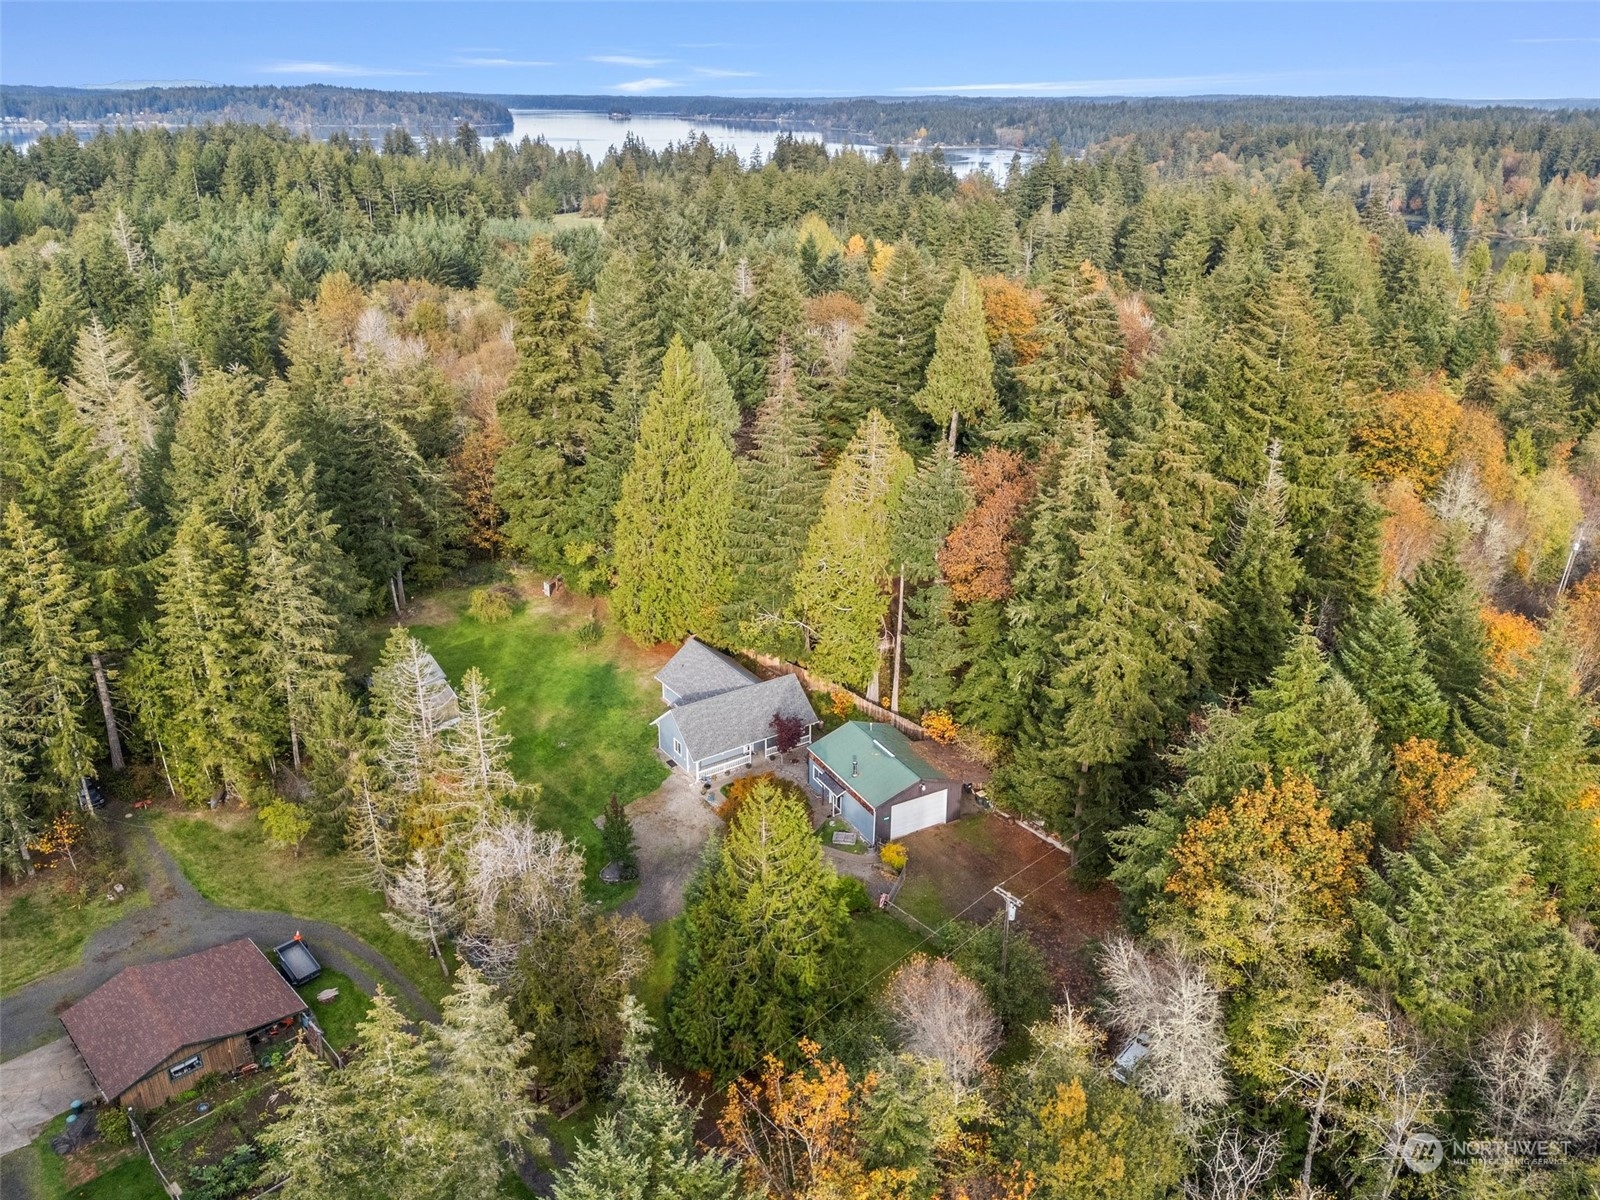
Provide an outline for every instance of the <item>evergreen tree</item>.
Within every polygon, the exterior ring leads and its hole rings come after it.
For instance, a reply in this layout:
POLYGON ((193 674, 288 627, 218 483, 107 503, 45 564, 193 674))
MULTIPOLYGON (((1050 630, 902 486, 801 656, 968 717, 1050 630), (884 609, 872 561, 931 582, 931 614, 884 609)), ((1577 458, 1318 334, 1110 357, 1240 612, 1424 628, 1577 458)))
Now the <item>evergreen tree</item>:
POLYGON ((994 370, 987 334, 982 294, 972 273, 963 267, 946 302, 936 332, 934 354, 927 367, 924 385, 912 398, 914 404, 941 428, 948 428, 947 442, 954 451, 962 412, 975 419, 992 411, 997 401, 993 382, 994 370))
POLYGON ((1542 886, 1552 889, 1565 915, 1600 913, 1600 827, 1594 820, 1593 790, 1600 782, 1592 737, 1597 714, 1594 702, 1580 687, 1561 622, 1545 630, 1537 646, 1524 660, 1508 662, 1491 673, 1467 713, 1474 735, 1470 746, 1485 781, 1498 790, 1534 852, 1533 874, 1542 886))
POLYGON ((1216 593, 1222 610, 1214 627, 1211 677, 1218 691, 1225 693, 1257 685, 1277 666, 1297 626, 1290 606, 1300 580, 1300 566, 1293 549, 1294 534, 1287 524, 1285 504, 1286 487, 1275 453, 1269 453, 1268 473, 1261 484, 1241 500, 1234 538, 1216 593))
POLYGON ((1385 597, 1356 616, 1338 643, 1338 667, 1361 695, 1378 726, 1380 737, 1391 748, 1413 737, 1435 740, 1443 733, 1448 711, 1430 674, 1414 623, 1396 597, 1385 597))
POLYGON ((1077 264, 1056 270, 1044 287, 1045 303, 1038 334, 1040 349, 1034 359, 1017 373, 1026 397, 1026 413, 1031 439, 1043 442, 1059 436, 1065 421, 1090 414, 1105 420, 1123 358, 1123 345, 1115 306, 1105 288, 1098 288, 1077 264))
POLYGON ((675 641, 690 632, 708 630, 730 590, 729 531, 737 472, 724 434, 720 431, 683 343, 675 339, 663 363, 662 375, 641 420, 639 439, 616 509, 615 587, 612 604, 624 628, 637 640, 675 641))
POLYGON ((153 707, 164 714, 155 731, 187 796, 206 797, 219 787, 240 798, 253 795, 256 771, 265 765, 270 753, 274 686, 255 665, 258 657, 250 652, 248 624, 241 602, 247 593, 246 563, 231 539, 196 507, 181 520, 161 564, 156 606, 158 614, 151 648, 160 673, 149 684, 162 694, 153 707))
POLYGON ((947 443, 934 449, 905 483, 894 511, 891 530, 891 557, 897 573, 911 583, 923 583, 937 578, 940 572, 939 555, 949 535, 972 505, 972 494, 959 460, 947 443))
POLYGON ((608 863, 621 863, 625 878, 637 876, 637 854, 633 829, 624 807, 613 792, 605 810, 601 842, 602 854, 608 863))
POLYGON ((1528 887, 1532 856, 1492 794, 1482 788, 1458 801, 1420 830, 1405 853, 1384 850, 1382 874, 1367 871, 1367 895, 1356 907, 1361 936, 1358 956, 1366 982, 1385 990, 1425 1033, 1463 1047, 1472 1037, 1529 1004, 1547 1003, 1560 965, 1556 945, 1562 934, 1535 890, 1528 887))
POLYGON ((1488 641, 1481 614, 1482 601, 1478 589, 1459 563, 1459 543, 1455 537, 1447 537, 1433 557, 1424 562, 1405 585, 1404 607, 1415 623, 1430 673, 1442 697, 1458 712, 1477 690, 1488 668, 1488 641))
POLYGON ((507 443, 496 468, 496 500, 507 514, 506 533, 513 546, 549 570, 561 561, 562 546, 585 539, 592 531, 574 527, 573 518, 588 451, 596 439, 600 397, 605 384, 601 361, 582 311, 582 302, 561 257, 547 239, 538 238, 531 243, 526 279, 519 291, 514 331, 518 362, 497 405, 507 443))
POLYGON ((682 964, 668 1001, 668 1022, 687 1063, 725 1079, 756 1064, 764 1053, 787 1054, 803 1030, 823 1013, 835 990, 847 929, 845 911, 803 805, 772 784, 761 782, 739 808, 721 844, 693 884, 686 908, 682 964))
POLYGON ((15 878, 23 875, 30 867, 30 847, 37 828, 37 791, 32 768, 37 736, 23 708, 20 695, 21 657, 20 648, 0 645, 0 865, 15 878))
POLYGON ((500 731, 500 720, 505 710, 493 708, 494 692, 478 667, 468 668, 457 694, 458 719, 441 736, 445 792, 449 795, 453 825, 470 827, 493 815, 501 801, 515 793, 519 785, 509 768, 511 736, 500 731))
POLYGON ((910 431, 915 410, 911 399, 921 390, 932 353, 939 316, 939 299, 921 252, 907 242, 895 245, 884 274, 874 290, 872 307, 866 326, 856 340, 847 371, 841 417, 853 429, 871 408, 884 412, 903 434, 910 431))
POLYGON ((866 686, 878 671, 879 639, 888 606, 887 585, 890 577, 891 519, 897 495, 911 473, 911 460, 900 447, 895 432, 883 415, 873 409, 837 461, 824 494, 820 516, 811 529, 794 585, 794 607, 805 630, 811 666, 823 675, 850 686, 866 686))
POLYGON ((723 433, 731 450, 733 436, 741 426, 741 414, 734 390, 725 371, 712 347, 704 341, 696 341, 691 349, 691 363, 705 394, 707 411, 715 428, 723 433))
MULTIPOLYGON (((22 766, 21 744, 26 727, 29 741, 37 740, 49 803, 46 812, 36 812, 12 799, 13 827, 73 804, 84 777, 94 775, 95 744, 83 720, 90 679, 90 657, 104 645, 92 623, 92 603, 58 543, 31 521, 17 501, 11 500, 0 523, 0 633, 16 656, 3 682, 13 709, 7 730, 12 742, 6 753, 14 771, 22 766)), ((19 777, 10 787, 22 789, 19 777)))
POLYGON ((122 338, 108 332, 95 317, 79 336, 74 355, 73 375, 64 389, 84 422, 95 432, 96 440, 108 456, 119 466, 132 488, 137 488, 146 458, 153 446, 159 415, 153 398, 122 338))
POLYGON ((737 570, 727 620, 741 644, 757 650, 792 654, 800 648, 795 627, 785 619, 796 572, 817 514, 825 478, 818 465, 816 427, 807 404, 797 390, 786 343, 779 344, 768 396, 757 413, 750 452, 738 462, 739 481, 730 530, 730 550, 737 570))
POLYGON ((392 628, 372 674, 371 697, 373 715, 378 724, 381 762, 399 791, 414 795, 433 783, 440 771, 446 722, 459 715, 459 708, 451 703, 449 686, 428 651, 402 625, 392 628))

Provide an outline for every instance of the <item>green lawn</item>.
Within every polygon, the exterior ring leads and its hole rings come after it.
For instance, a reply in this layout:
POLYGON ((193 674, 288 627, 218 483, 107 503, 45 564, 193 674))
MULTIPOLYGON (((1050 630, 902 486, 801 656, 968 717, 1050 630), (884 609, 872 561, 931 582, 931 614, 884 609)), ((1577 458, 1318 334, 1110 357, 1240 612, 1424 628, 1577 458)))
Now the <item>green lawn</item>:
POLYGON ((371 1000, 347 977, 340 973, 325 969, 317 978, 297 989, 302 998, 308 1003, 314 1019, 326 1035, 330 1045, 341 1052, 355 1041, 355 1026, 365 1017, 371 1006, 371 1000), (338 988, 339 996, 326 1004, 317 1000, 316 995, 330 988, 338 988))
POLYGON ((305 849, 297 856, 268 847, 252 814, 232 812, 205 816, 160 815, 152 822, 155 834, 202 896, 220 905, 236 908, 286 912, 335 924, 358 936, 389 959, 435 1004, 448 991, 448 982, 423 945, 401 935, 382 919, 382 898, 354 878, 350 862, 305 849))
POLYGON ((9 993, 29 983, 78 963, 87 940, 98 930, 117 921, 131 909, 149 902, 143 891, 132 891, 113 903, 98 894, 91 899, 70 895, 62 878, 42 878, 17 889, 0 912, 0 996, 9 993))
MULTIPOLYGON (((468 592, 455 589, 430 596, 430 608, 444 607, 457 615, 447 623, 414 626, 411 631, 432 652, 454 684, 473 666, 480 668, 495 691, 496 705, 504 709, 501 729, 512 736, 512 768, 519 780, 539 786, 537 811, 540 822, 579 841, 587 851, 592 878, 599 868, 599 833, 593 823, 614 791, 625 804, 656 789, 668 774, 655 755, 655 732, 650 724, 661 712, 658 688, 650 680, 651 670, 639 662, 636 649, 608 624, 602 642, 586 650, 578 644, 573 631, 587 620, 587 611, 559 614, 538 601, 526 602, 507 620, 487 625, 465 614, 468 592)), ((609 888, 607 902, 618 903, 630 892, 609 888)))
POLYGON ((651 928, 649 943, 652 953, 651 966, 635 986, 635 992, 659 1030, 665 1022, 665 999, 675 977, 681 950, 683 920, 681 916, 651 928))
MULTIPOLYGON (((48 1124, 33 1143, 6 1156, 5 1175, 8 1185, 19 1186, 20 1194, 32 1195, 41 1200, 166 1200, 166 1195, 146 1157, 133 1149, 120 1152, 125 1158, 94 1179, 72 1188, 67 1185, 67 1163, 50 1148, 50 1141, 65 1129, 65 1113, 48 1124)), ((93 1154, 94 1150, 79 1152, 93 1154)))

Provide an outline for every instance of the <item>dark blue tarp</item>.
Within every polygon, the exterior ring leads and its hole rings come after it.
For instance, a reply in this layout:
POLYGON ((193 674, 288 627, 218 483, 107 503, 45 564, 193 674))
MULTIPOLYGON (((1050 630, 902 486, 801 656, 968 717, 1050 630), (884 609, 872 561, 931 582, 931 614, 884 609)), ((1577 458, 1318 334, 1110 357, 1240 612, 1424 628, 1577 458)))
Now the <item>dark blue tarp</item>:
POLYGON ((275 952, 278 957, 282 971, 292 985, 298 986, 316 977, 321 972, 321 966, 304 942, 299 940, 292 940, 276 947, 275 952))

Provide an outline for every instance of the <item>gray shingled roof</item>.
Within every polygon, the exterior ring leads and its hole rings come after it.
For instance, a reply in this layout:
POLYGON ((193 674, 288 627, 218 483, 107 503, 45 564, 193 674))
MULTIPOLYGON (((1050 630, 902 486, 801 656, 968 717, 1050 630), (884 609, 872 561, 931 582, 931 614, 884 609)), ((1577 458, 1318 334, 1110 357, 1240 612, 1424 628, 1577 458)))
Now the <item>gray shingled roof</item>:
POLYGON ((654 678, 680 697, 679 706, 749 686, 757 682, 757 678, 729 658, 691 636, 654 678))
POLYGON ((772 737, 771 721, 778 714, 815 723, 818 719, 797 677, 785 674, 770 680, 752 684, 677 707, 672 713, 691 760, 702 761, 731 750, 772 737))

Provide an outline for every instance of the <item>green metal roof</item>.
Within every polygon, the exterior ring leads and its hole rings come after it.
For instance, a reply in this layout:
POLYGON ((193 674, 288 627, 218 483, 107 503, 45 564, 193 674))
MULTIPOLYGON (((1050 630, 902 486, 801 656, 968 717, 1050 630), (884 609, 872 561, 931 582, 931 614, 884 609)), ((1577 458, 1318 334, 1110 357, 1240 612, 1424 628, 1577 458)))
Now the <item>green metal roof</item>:
POLYGON ((945 778, 916 754, 909 740, 891 725, 851 720, 812 744, 811 752, 843 782, 874 807, 886 802, 921 780, 936 780, 945 778))

